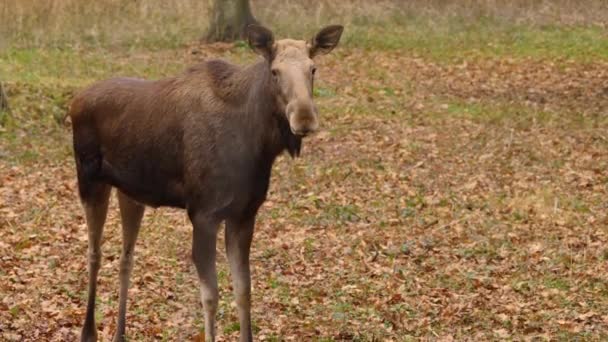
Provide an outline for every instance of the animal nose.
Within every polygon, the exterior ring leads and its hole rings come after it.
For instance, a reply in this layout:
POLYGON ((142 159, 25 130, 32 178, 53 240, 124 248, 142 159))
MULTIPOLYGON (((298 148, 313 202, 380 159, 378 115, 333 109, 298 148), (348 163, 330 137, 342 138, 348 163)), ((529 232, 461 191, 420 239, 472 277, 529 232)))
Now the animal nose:
POLYGON ((316 108, 312 102, 300 101, 302 102, 295 102, 287 106, 289 122, 293 134, 304 137, 316 131, 318 127, 316 108))
POLYGON ((291 124, 293 133, 299 136, 303 137, 311 134, 315 132, 318 128, 318 124, 316 120, 313 116, 306 117, 297 119, 291 124))
POLYGON ((314 130, 307 127, 304 127, 294 132, 296 135, 303 136, 303 137, 308 135, 314 131, 314 130))

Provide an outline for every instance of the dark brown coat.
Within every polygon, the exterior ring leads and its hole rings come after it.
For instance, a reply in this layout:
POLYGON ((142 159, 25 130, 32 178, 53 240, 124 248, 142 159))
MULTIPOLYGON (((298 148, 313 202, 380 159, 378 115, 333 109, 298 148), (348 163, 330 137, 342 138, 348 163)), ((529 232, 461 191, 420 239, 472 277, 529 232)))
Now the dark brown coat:
POLYGON ((201 285, 201 298, 205 312, 205 336, 207 341, 214 341, 218 293, 215 264, 217 232, 221 222, 226 221, 226 249, 231 271, 239 318, 241 341, 251 341, 249 249, 251 245, 257 210, 266 198, 273 161, 285 150, 295 157, 300 153, 302 137, 318 129, 317 110, 313 100, 314 56, 331 51, 338 43, 342 30, 342 26, 330 26, 322 30, 309 42, 285 39, 275 42, 272 32, 260 26, 251 26, 249 30, 249 43, 264 59, 250 66, 243 68, 218 60, 203 62, 178 76, 155 81, 126 78, 116 78, 96 83, 76 96, 69 111, 73 127, 73 140, 80 196, 85 210, 89 237, 89 288, 86 314, 81 339, 85 341, 96 341, 95 306, 97 276, 101 261, 101 239, 106 216, 111 187, 117 188, 123 231, 123 249, 120 261, 120 295, 115 341, 124 341, 126 321, 126 303, 135 244, 146 205, 185 208, 193 225, 192 255, 201 285))
POLYGON ((301 138, 292 133, 285 115, 277 112, 267 61, 263 60, 244 69, 220 60, 213 60, 201 63, 179 76, 156 81, 122 78, 111 79, 97 83, 84 91, 75 98, 70 111, 74 132, 74 149, 77 162, 81 196, 87 197, 87 183, 98 181, 108 183, 120 189, 135 200, 152 207, 167 206, 186 208, 200 208, 225 215, 242 215, 254 212, 264 199, 268 187, 272 163, 282 151, 287 150, 292 155, 299 155, 301 138))

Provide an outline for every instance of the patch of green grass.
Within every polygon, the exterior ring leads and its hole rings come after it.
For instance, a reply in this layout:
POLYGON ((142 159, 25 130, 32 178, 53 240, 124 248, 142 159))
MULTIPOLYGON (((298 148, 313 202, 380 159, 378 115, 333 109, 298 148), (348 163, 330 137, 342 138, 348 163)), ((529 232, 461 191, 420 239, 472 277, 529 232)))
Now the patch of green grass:
POLYGON ((266 341, 271 342, 278 342, 282 341, 282 337, 280 335, 272 334, 268 336, 267 335, 266 341))
POLYGON ((536 286, 535 285, 532 281, 526 280, 520 280, 514 279, 511 283, 511 288, 516 292, 523 294, 528 294, 536 290, 536 286))
POLYGON ((318 86, 314 88, 314 96, 317 97, 331 97, 335 96, 336 92, 333 89, 325 87, 318 86))
POLYGON ((264 250, 262 257, 266 259, 269 259, 277 255, 278 253, 276 249, 270 248, 268 248, 264 250))
POLYGON ((312 238, 306 238, 304 241, 304 245, 305 253, 308 258, 312 258, 314 256, 315 246, 315 240, 312 238))
POLYGON ((101 79, 119 76, 157 78, 178 73, 187 67, 177 61, 166 53, 158 59, 154 58, 154 53, 147 49, 131 51, 135 55, 142 54, 141 58, 124 55, 105 49, 83 50, 48 48, 10 48, 0 53, 0 73, 12 81, 20 81, 35 84, 41 83, 50 84, 68 85, 76 87, 80 87, 101 79))
POLYGON ((233 322, 224 327, 223 332, 228 335, 233 333, 236 332, 240 331, 240 326, 239 322, 233 322))
POLYGON ((11 316, 16 317, 18 316, 21 310, 21 309, 17 304, 9 309, 9 314, 10 312, 11 316))
POLYGON ((357 166, 361 167, 362 168, 367 168, 378 171, 384 171, 385 168, 380 158, 376 159, 376 158, 372 159, 368 158, 362 158, 356 161, 357 166))
POLYGON ((101 307, 101 305, 97 305, 96 309, 95 310, 95 321, 97 324, 98 325, 103 321, 104 315, 103 311, 101 307))
POLYGON ((435 283, 437 287, 450 289, 456 291, 458 291, 464 288, 466 284, 466 280, 459 277, 456 277, 448 275, 442 275, 435 280, 435 283))
POLYGON ((528 128, 532 125, 541 125, 549 127, 554 126, 567 126, 573 128, 591 128, 599 124, 604 124, 606 118, 599 116, 585 116, 583 112, 567 110, 568 109, 547 111, 537 109, 526 105, 514 103, 506 99, 502 99, 498 98, 489 100, 477 101, 469 101, 457 99, 436 97, 432 102, 443 107, 442 109, 434 109, 430 110, 426 113, 429 118, 438 119, 443 119, 446 115, 452 118, 463 118, 486 124, 505 125, 518 129, 528 128))
POLYGON ((270 278, 268 281, 270 288, 275 289, 279 287, 280 285, 279 281, 275 278, 270 278))
POLYGON ((21 46, 36 46, 59 47, 84 46, 88 48, 102 46, 111 46, 125 48, 133 46, 160 47, 172 47, 200 37, 202 31, 201 18, 207 16, 207 3, 194 0, 182 0, 169 3, 157 0, 151 0, 143 4, 136 2, 97 1, 93 3, 77 0, 65 0, 58 4, 38 1, 11 3, 7 3, 0 14, 0 34, 9 43, 21 46))
POLYGON ((350 315, 353 311, 353 307, 351 303, 350 303, 342 301, 336 303, 333 309, 334 313, 332 315, 332 319, 333 319, 342 323, 347 323, 350 315))
POLYGON ((359 208, 355 205, 337 205, 333 206, 330 206, 327 208, 331 216, 335 219, 341 222, 354 222, 360 220, 359 208))
MULTIPOLYGON (((560 4, 542 7, 542 11, 532 5, 487 4, 481 3, 472 8, 470 4, 450 1, 394 3, 384 1, 379 4, 350 2, 334 6, 314 2, 302 4, 297 1, 278 2, 268 1, 254 5, 254 11, 260 21, 273 29, 278 37, 309 39, 324 23, 339 22, 346 26, 341 43, 346 46, 368 49, 395 50, 410 54, 422 55, 438 60, 445 60, 480 54, 484 55, 561 57, 582 60, 608 59, 608 36, 602 27, 593 25, 596 21, 589 19, 573 25, 560 22, 560 4), (550 10, 556 19, 546 21, 547 13, 539 13, 550 10)), ((142 49, 153 51, 179 48, 190 42, 197 41, 204 34, 208 21, 208 3, 204 1, 184 0, 170 3, 154 0, 145 3, 101 1, 94 4, 73 0, 66 6, 30 5, 20 11, 8 6, 0 15, 0 36, 5 36, 7 46, 71 49, 75 48, 94 49, 105 48, 125 50, 142 49)), ((245 41, 239 41, 236 46, 242 50, 248 50, 245 41)))
POLYGON ((546 278, 544 281, 544 286, 550 289, 556 289, 560 290, 565 291, 569 290, 571 286, 569 282, 565 279, 561 278, 549 277, 551 278, 546 278))
POLYGON ((291 298, 289 286, 278 279, 273 277, 272 277, 267 280, 267 283, 271 289, 273 289, 277 294, 279 298, 284 304, 288 304, 291 298))
POLYGON ((597 340, 599 341, 608 339, 608 334, 604 333, 600 333, 599 338, 591 333, 589 332, 579 332, 565 331, 561 331, 557 333, 557 341, 578 341, 597 340))
POLYGON ((604 260, 608 260, 608 248, 604 248, 601 254, 601 259, 604 260))
POLYGON ((484 244, 479 244, 471 248, 464 248, 457 251, 458 255, 463 258, 472 258, 479 257, 486 258, 490 260, 497 257, 498 253, 495 247, 487 243, 482 243, 484 244))
POLYGON ((78 294, 77 294, 70 290, 66 287, 65 286, 61 286, 60 289, 62 293, 66 295, 70 298, 73 299, 77 299, 79 298, 78 294))
POLYGON ((476 21, 467 22, 457 17, 452 18, 439 18, 438 22, 426 19, 422 19, 411 21, 401 20, 391 23, 361 25, 348 28, 344 38, 345 45, 373 50, 397 50, 434 59, 438 61, 447 61, 472 56, 494 56, 568 58, 581 61, 602 60, 608 59, 608 36, 603 29, 597 27, 556 25, 544 26, 525 24, 514 24, 502 22, 489 18, 480 18, 476 21))
POLYGON ((223 283, 224 283, 229 281, 227 271, 223 269, 221 269, 217 271, 217 276, 218 282, 223 283))
POLYGON ((320 337, 322 338, 318 338, 313 341, 320 342, 334 342, 335 340, 333 338, 329 337, 320 337))
POLYGON ((571 198, 569 199, 568 199, 567 203, 571 210, 576 213, 588 213, 592 211, 589 207, 588 203, 578 198, 571 198))

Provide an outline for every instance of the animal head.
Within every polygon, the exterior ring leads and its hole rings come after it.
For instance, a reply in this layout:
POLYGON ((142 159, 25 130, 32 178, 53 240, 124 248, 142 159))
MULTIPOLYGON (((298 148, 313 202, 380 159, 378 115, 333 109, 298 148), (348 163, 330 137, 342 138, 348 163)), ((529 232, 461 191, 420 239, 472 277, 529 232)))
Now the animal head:
POLYGON ((273 33, 267 28, 257 25, 250 25, 247 32, 249 44, 253 50, 264 57, 268 63, 270 70, 276 103, 280 111, 285 114, 293 134, 300 136, 305 136, 316 131, 318 127, 318 111, 313 100, 313 88, 316 69, 313 59, 317 56, 327 54, 337 46, 343 31, 343 26, 337 25, 328 26, 319 31, 310 41, 285 39, 275 41, 273 33))

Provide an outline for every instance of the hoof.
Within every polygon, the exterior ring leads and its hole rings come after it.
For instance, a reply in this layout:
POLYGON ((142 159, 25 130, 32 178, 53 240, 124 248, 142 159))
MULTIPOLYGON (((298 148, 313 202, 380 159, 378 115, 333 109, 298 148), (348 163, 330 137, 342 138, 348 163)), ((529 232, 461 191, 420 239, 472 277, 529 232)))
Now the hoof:
POLYGON ((96 342, 97 340, 97 336, 96 332, 90 333, 92 332, 85 333, 84 331, 81 336, 81 342, 96 342))

